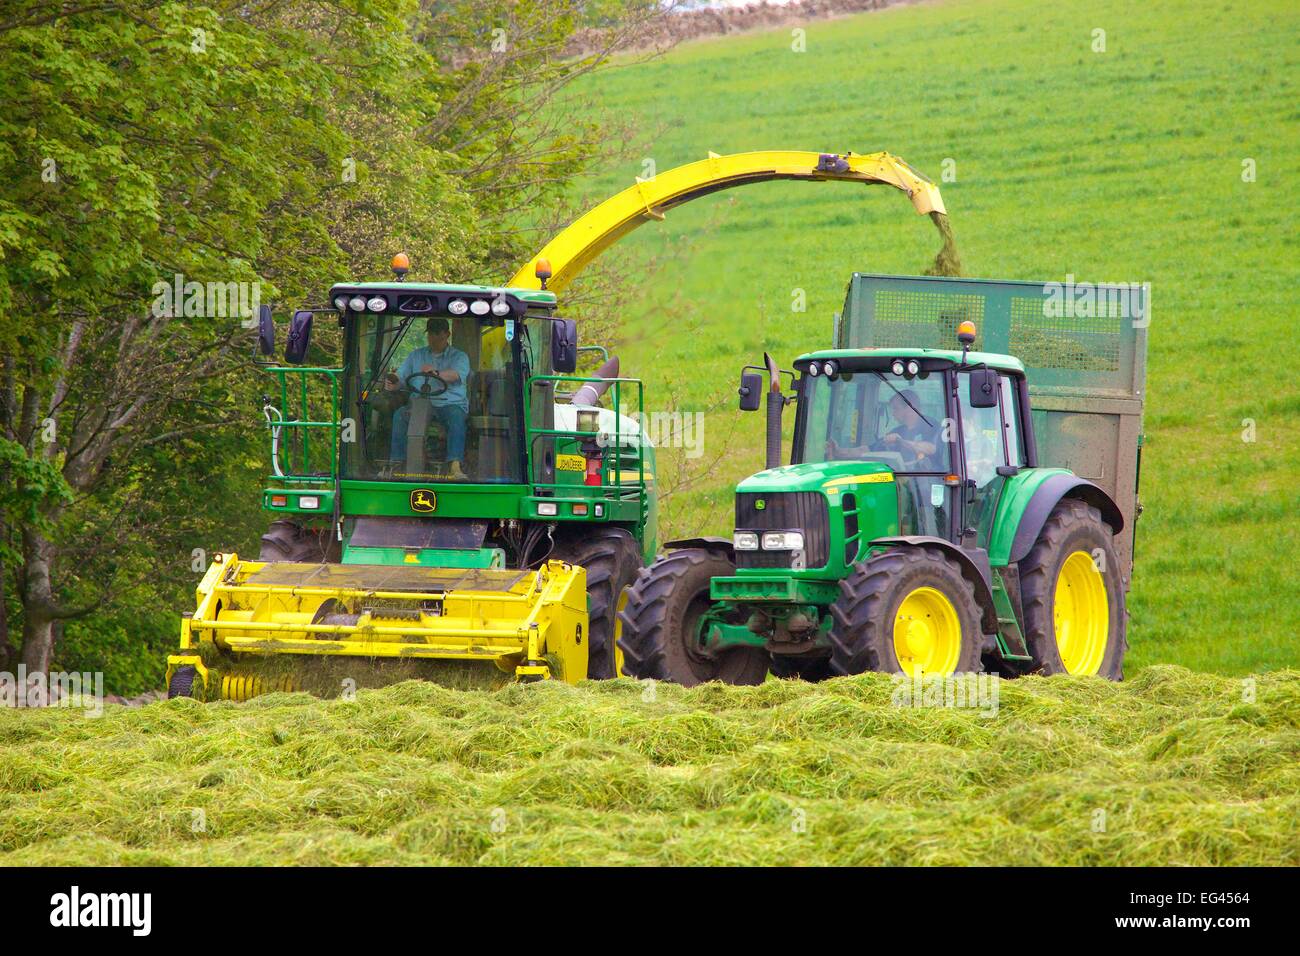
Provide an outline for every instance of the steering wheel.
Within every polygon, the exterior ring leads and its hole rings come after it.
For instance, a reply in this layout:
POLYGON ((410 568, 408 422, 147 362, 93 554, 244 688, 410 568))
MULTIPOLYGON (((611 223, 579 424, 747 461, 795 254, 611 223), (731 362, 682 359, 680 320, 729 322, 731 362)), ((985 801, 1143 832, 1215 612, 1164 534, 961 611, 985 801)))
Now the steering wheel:
POLYGON ((449 384, 434 373, 416 372, 406 377, 405 386, 409 392, 429 397, 435 397, 447 391, 449 384), (413 380, 421 378, 425 379, 424 384, 418 388, 413 384, 413 380))

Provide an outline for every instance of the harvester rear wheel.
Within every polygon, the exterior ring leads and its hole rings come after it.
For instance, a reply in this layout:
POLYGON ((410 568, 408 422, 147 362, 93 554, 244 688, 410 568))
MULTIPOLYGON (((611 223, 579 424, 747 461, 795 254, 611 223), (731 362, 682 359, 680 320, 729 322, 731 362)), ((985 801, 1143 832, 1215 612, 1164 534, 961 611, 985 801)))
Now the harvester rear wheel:
POLYGON ((191 665, 183 665, 175 670, 168 684, 167 695, 168 700, 178 697, 194 697, 194 683, 197 677, 197 669, 191 665))
POLYGON ((1018 563, 1026 642, 1033 660, 1032 670, 1047 675, 1065 673, 1098 675, 1121 681, 1123 660, 1127 647, 1125 594, 1111 529, 1103 520, 1099 510, 1078 499, 1064 499, 1056 505, 1027 556, 1018 563))
POLYGON ((608 679, 617 676, 615 662, 615 638, 616 612, 620 597, 631 584, 642 565, 640 549, 632 535, 622 528, 606 527, 595 531, 580 539, 557 546, 555 557, 585 568, 587 573, 588 613, 588 659, 587 678, 592 679, 608 679))
POLYGON ((954 562, 936 548, 900 547, 859 563, 839 584, 840 596, 831 606, 832 623, 829 633, 831 648, 830 670, 836 675, 849 675, 872 671, 944 675, 981 671, 982 641, 980 612, 971 586, 954 562))
POLYGON ((703 654, 695 643, 701 616, 711 607, 710 584, 713 577, 734 575, 735 564, 721 552, 685 548, 669 552, 639 573, 629 593, 626 606, 619 615, 622 626, 620 645, 623 651, 624 667, 629 676, 669 681, 687 686, 713 680, 736 685, 755 685, 765 681, 770 657, 765 649, 757 647, 734 648, 717 654, 703 654))

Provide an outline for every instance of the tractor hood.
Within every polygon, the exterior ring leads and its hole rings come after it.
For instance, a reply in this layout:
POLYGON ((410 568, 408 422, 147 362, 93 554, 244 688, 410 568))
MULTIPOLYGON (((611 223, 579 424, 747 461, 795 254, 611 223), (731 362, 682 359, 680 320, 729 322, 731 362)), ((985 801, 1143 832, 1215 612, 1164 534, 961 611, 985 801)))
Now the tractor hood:
POLYGON ((831 493, 833 489, 842 490, 857 484, 894 482, 893 471, 886 465, 879 462, 847 461, 828 461, 803 463, 765 470, 742 480, 737 487, 737 492, 821 491, 831 493))

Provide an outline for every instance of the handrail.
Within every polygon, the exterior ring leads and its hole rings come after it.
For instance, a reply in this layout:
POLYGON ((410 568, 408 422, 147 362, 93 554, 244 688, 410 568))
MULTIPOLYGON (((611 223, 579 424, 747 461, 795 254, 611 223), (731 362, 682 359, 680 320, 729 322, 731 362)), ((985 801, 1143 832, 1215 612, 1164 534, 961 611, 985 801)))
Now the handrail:
POLYGON ((270 366, 265 370, 278 378, 280 386, 280 406, 265 403, 263 410, 271 436, 273 477, 286 482, 311 482, 338 481, 338 447, 342 424, 339 418, 339 379, 344 370, 340 368, 284 366, 270 366), (286 417, 289 406, 289 374, 299 375, 301 388, 298 397, 302 417, 310 413, 308 377, 314 374, 326 375, 330 381, 331 420, 319 421, 306 417, 292 418, 286 417), (311 474, 311 430, 315 428, 324 428, 330 430, 329 461, 329 473, 311 474), (290 434, 300 439, 299 472, 293 469, 291 446, 288 455, 289 461, 282 464, 281 455, 286 449, 290 434))

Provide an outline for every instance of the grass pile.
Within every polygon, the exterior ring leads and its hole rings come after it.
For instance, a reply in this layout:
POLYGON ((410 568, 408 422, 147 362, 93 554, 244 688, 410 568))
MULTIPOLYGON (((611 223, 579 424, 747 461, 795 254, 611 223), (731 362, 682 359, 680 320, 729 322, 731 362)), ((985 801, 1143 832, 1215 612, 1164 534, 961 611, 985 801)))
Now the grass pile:
POLYGON ((814 685, 774 680, 753 689, 708 685, 692 689, 624 680, 568 686, 553 682, 472 693, 415 681, 358 693, 352 701, 281 693, 241 704, 175 700, 89 719, 72 711, 0 711, 0 864, 1300 864, 1300 671, 1279 671, 1245 681, 1154 665, 1122 685, 1091 678, 1031 678, 1001 684, 998 712, 892 706, 893 680, 876 673, 814 685))

